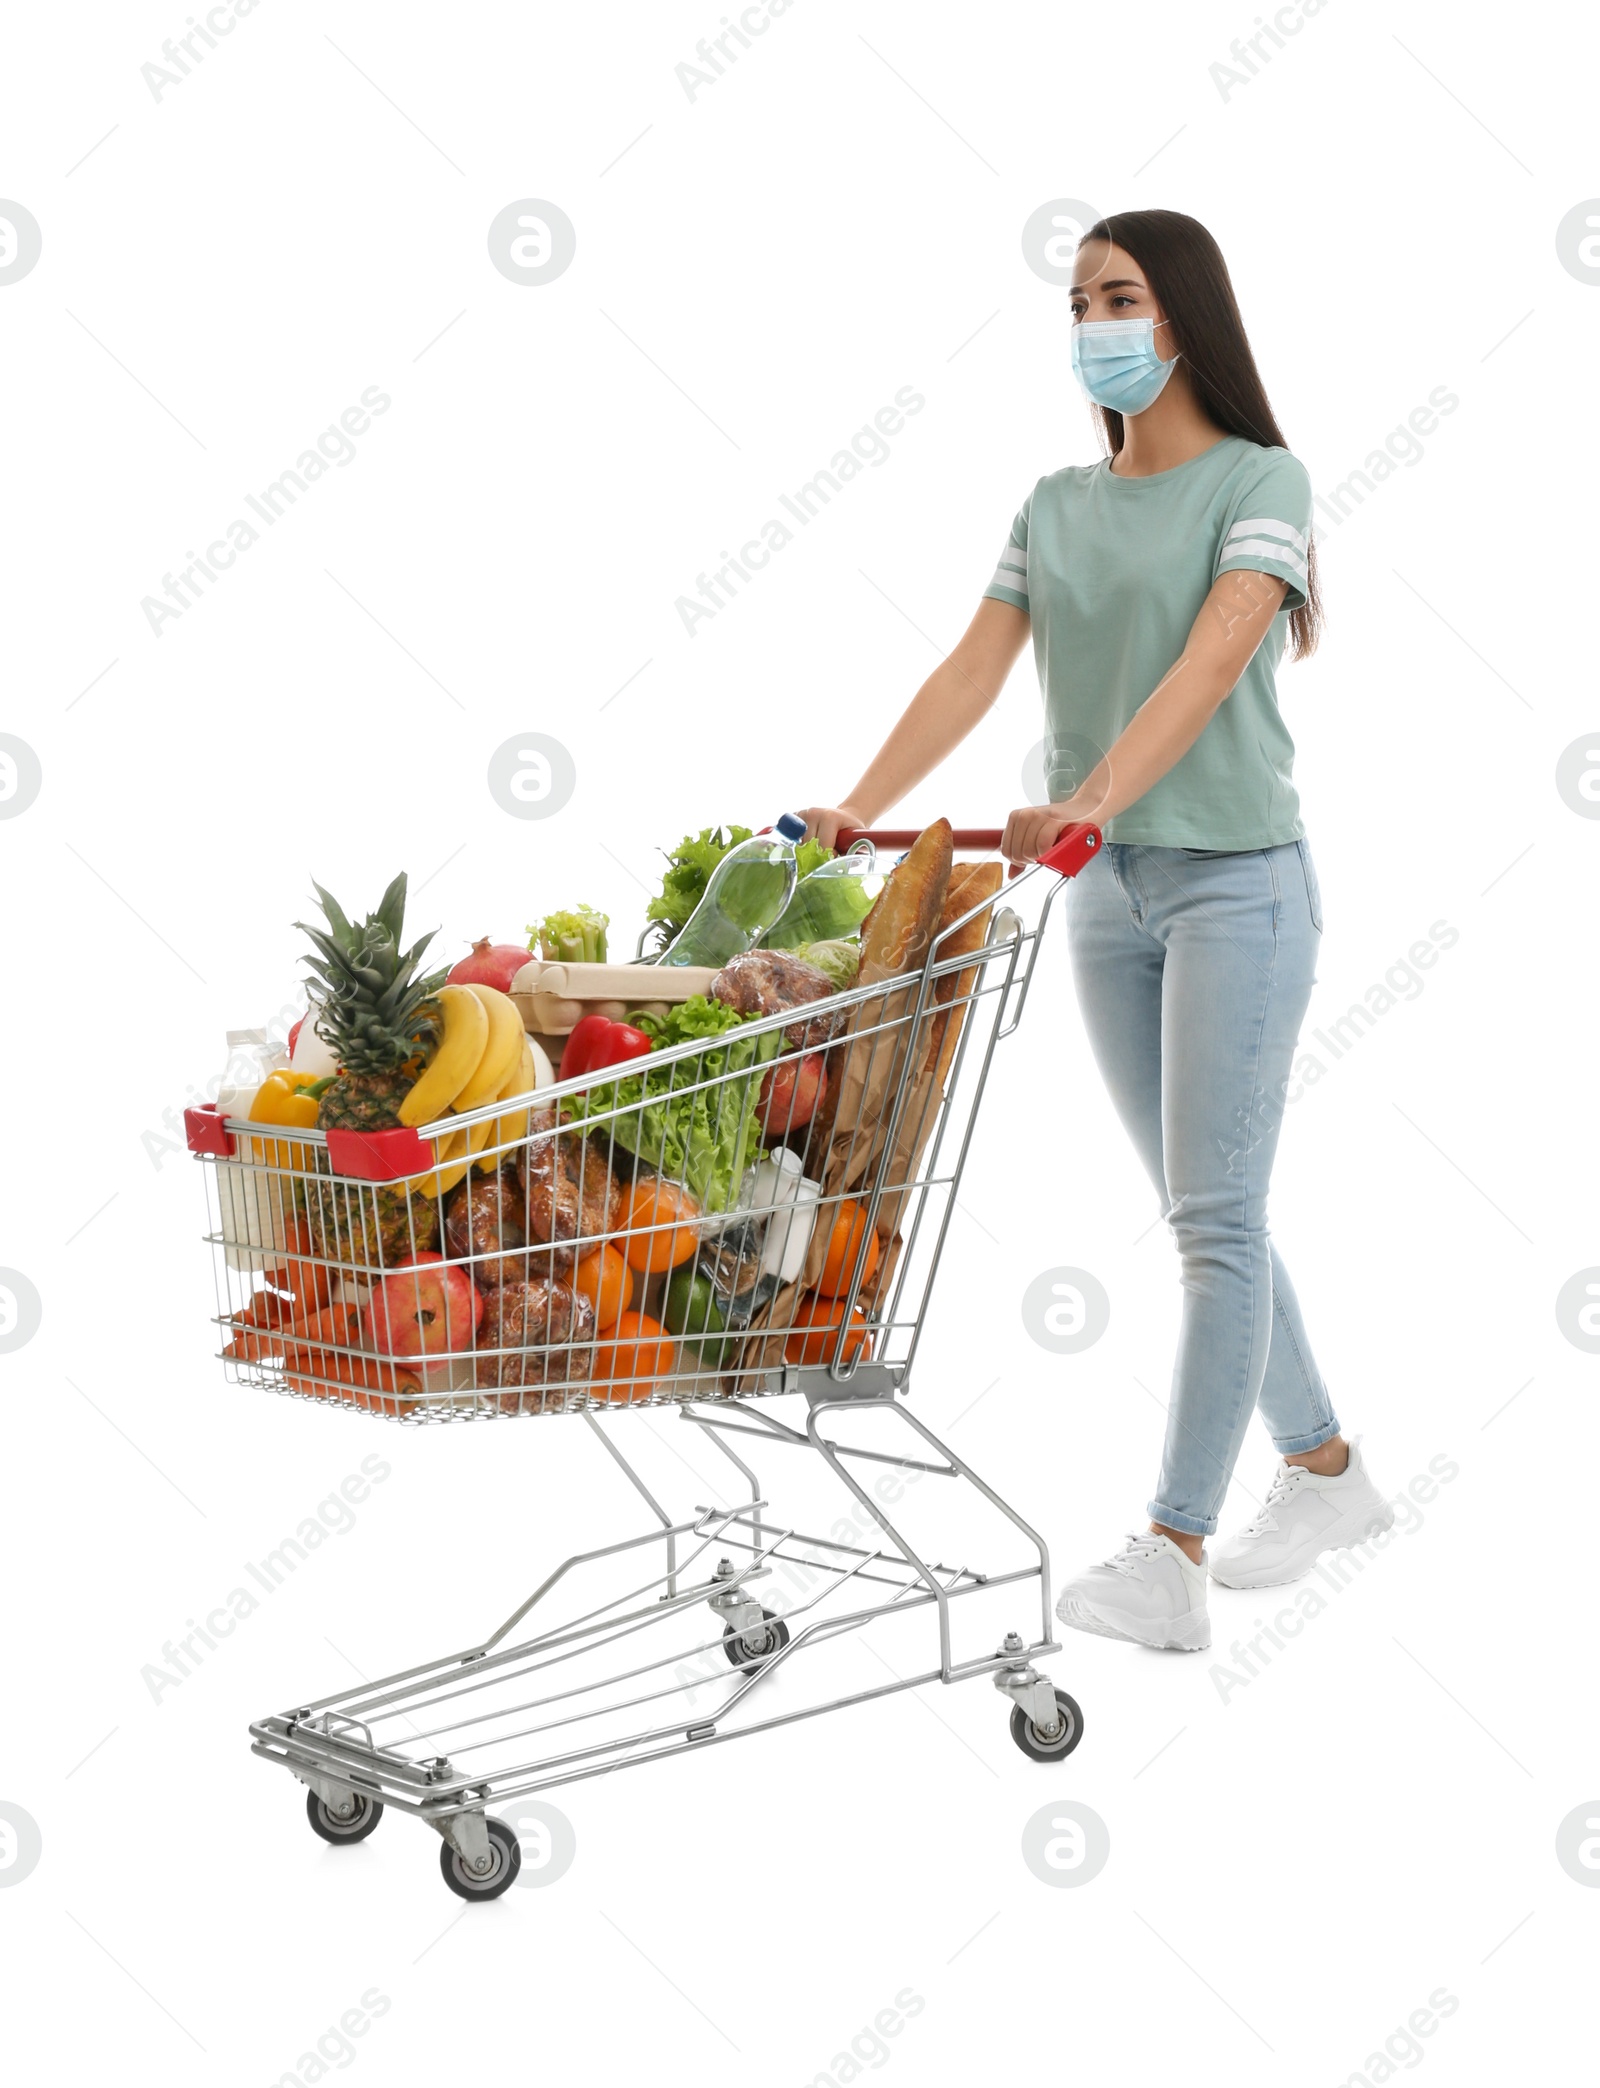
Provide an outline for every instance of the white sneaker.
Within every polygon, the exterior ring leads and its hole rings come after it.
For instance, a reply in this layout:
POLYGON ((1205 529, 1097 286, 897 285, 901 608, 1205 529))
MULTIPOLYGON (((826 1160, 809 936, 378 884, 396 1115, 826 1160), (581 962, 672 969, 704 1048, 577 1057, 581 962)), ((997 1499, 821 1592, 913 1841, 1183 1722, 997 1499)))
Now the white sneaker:
POLYGON ((1347 1470, 1331 1478, 1281 1460, 1261 1510, 1242 1531, 1217 1546, 1210 1562, 1212 1576, 1225 1586, 1247 1590, 1289 1583, 1307 1573, 1325 1551, 1347 1547, 1389 1529, 1396 1519, 1392 1505, 1381 1496, 1367 1472, 1357 1437, 1351 1440, 1347 1470))
POLYGON ((1148 1532, 1130 1535, 1123 1550, 1066 1583, 1056 1605, 1056 1617, 1068 1627, 1156 1648, 1191 1651, 1209 1648, 1211 1640, 1206 1603, 1207 1555, 1196 1565, 1165 1535, 1148 1532))

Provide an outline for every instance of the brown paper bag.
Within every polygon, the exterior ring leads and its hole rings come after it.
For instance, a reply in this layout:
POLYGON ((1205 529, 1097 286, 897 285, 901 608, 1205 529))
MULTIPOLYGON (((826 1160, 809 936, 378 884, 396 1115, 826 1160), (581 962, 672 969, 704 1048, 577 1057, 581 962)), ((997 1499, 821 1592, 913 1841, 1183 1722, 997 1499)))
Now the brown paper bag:
MULTIPOLYGON (((811 1291, 826 1256, 825 1240, 813 1263, 809 1257, 803 1277, 779 1292, 753 1317, 733 1371, 724 1382, 724 1390, 734 1391, 741 1377, 779 1369, 786 1363, 785 1349, 792 1332, 795 1313, 811 1291)), ((879 1299, 886 1296, 904 1243, 896 1232, 885 1247, 870 1281, 862 1285, 856 1303, 868 1312, 879 1299)))
MULTIPOLYGON (((980 900, 988 902, 977 915, 939 945, 939 960, 976 953, 986 944, 993 907, 1004 883, 1002 865, 997 862, 984 862, 953 869, 938 930, 941 934, 980 900)), ((974 965, 937 980, 933 996, 945 1012, 936 1018, 932 1040, 936 1080, 941 1090, 955 1055, 967 1009, 978 980, 979 967, 974 965)))

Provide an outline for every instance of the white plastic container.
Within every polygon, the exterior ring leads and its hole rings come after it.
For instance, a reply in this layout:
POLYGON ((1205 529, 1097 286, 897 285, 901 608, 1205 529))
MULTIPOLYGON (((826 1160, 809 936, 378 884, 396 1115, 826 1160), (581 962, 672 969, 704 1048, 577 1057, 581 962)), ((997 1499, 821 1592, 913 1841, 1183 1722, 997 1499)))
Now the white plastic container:
MULTIPOLYGON (((215 1168, 221 1230, 228 1265, 237 1270, 259 1272, 286 1243, 290 1193, 288 1185, 252 1166, 220 1159, 215 1168)), ((244 1085, 225 1085, 217 1092, 216 1105, 223 1116, 246 1117, 259 1088, 271 1070, 275 1054, 263 1031, 229 1031, 230 1071, 249 1073, 244 1085), (248 1060, 253 1053, 258 1059, 257 1069, 249 1071, 248 1060)))
POLYGON ((804 1175, 801 1158, 784 1147, 766 1155, 753 1171, 748 1204, 741 1199, 741 1207, 747 1217, 767 1219, 761 1259, 762 1272, 776 1277, 781 1286, 796 1281, 804 1268, 822 1187, 804 1175))

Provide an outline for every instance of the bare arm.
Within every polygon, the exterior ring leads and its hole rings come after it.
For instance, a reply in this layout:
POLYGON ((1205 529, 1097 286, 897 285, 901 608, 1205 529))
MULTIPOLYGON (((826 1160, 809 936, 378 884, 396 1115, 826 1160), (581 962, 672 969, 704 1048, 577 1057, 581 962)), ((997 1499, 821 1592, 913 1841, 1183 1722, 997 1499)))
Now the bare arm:
POLYGON ((1139 799, 1184 756, 1237 684, 1282 603, 1286 582, 1265 573, 1234 571, 1218 576, 1195 620, 1182 653, 1099 764, 1069 800, 1042 807, 1026 807, 1010 814, 1001 849, 1012 862, 1035 861, 1070 823, 1088 820, 1101 825, 1139 799))
POLYGON ((923 684, 860 779, 840 806, 807 808, 804 813, 809 833, 831 846, 841 826, 871 827, 952 752, 992 707, 1027 638, 1030 626, 1027 613, 1001 600, 985 597, 960 641, 923 684))

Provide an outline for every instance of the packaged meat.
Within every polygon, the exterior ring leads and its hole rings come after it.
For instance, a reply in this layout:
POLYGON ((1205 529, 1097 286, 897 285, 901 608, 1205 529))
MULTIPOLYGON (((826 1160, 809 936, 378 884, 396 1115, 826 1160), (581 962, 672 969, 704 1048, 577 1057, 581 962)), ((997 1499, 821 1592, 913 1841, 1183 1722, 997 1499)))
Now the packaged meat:
POLYGON ((444 1239, 446 1254, 453 1259, 469 1259, 468 1273, 478 1289, 489 1291, 528 1273, 524 1252, 528 1242, 525 1196, 514 1169, 505 1166, 485 1176, 472 1168, 450 1194, 445 1206, 444 1239))
POLYGON ((531 1241, 556 1244, 565 1251, 553 1260, 571 1266, 580 1249, 565 1244, 574 1241, 592 1244, 618 1231, 623 1224, 624 1190, 611 1169, 606 1133, 577 1124, 541 1130, 520 1150, 516 1164, 525 1200, 527 1233, 531 1241))
MULTIPOLYGON (((478 1388, 539 1386, 581 1381, 590 1376, 595 1328, 594 1309, 588 1298, 559 1280, 517 1280, 490 1291, 476 1339, 480 1353, 475 1367, 478 1388)), ((517 1400, 501 1400, 502 1409, 515 1408, 517 1400)))
MULTIPOLYGON (((786 951, 758 949, 732 957, 713 978, 707 992, 739 1014, 749 1017, 772 1015, 832 997, 837 989, 825 973, 786 951)), ((848 1016, 842 1011, 831 1012, 788 1025, 781 1034, 795 1048, 813 1049, 832 1040, 848 1016)))

